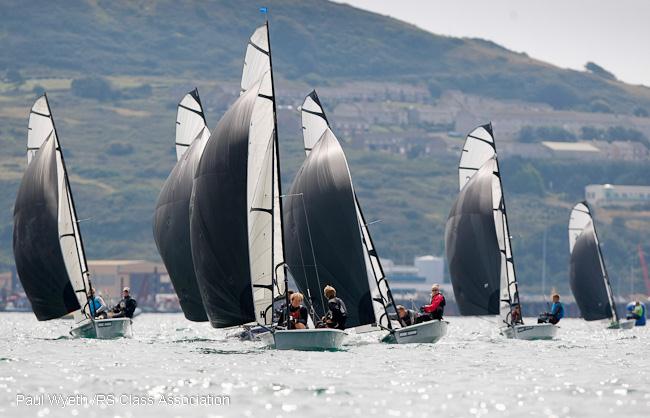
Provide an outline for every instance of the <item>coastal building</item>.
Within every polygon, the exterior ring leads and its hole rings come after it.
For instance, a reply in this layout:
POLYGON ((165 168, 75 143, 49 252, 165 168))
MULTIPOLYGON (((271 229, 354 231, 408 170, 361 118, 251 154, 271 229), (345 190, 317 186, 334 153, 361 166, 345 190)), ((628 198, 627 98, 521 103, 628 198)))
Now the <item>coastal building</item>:
POLYGON ((585 187, 585 198, 588 203, 597 206, 607 206, 643 204, 643 203, 650 204, 650 186, 610 185, 612 184, 592 184, 585 187))

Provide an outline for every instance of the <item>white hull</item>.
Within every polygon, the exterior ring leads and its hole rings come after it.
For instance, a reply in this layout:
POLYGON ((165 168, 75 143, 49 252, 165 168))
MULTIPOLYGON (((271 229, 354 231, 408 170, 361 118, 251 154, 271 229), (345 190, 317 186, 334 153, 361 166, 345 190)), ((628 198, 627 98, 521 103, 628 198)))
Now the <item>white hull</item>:
POLYGON ((552 339, 556 336, 558 328, 557 326, 549 323, 542 323, 544 324, 521 325, 517 325, 513 327, 502 328, 500 333, 508 338, 526 340, 548 340, 552 339))
POLYGON ((128 338, 132 337, 132 320, 129 318, 111 318, 109 319, 98 319, 94 320, 86 319, 77 324, 71 329, 70 334, 75 337, 80 338, 86 338, 109 339, 120 338, 124 337, 128 338))
POLYGON ((448 322, 440 320, 433 320, 397 329, 382 340, 384 342, 402 344, 425 343, 430 343, 432 344, 437 342, 447 334, 448 322))
POLYGON ((608 329, 630 329, 634 328, 636 320, 631 320, 623 319, 625 320, 620 320, 617 322, 612 322, 609 324, 608 329))
POLYGON ((292 330, 277 330, 273 333, 269 332, 258 335, 264 343, 278 350, 324 351, 340 350, 345 338, 348 334, 341 330, 324 328, 316 329, 292 330))

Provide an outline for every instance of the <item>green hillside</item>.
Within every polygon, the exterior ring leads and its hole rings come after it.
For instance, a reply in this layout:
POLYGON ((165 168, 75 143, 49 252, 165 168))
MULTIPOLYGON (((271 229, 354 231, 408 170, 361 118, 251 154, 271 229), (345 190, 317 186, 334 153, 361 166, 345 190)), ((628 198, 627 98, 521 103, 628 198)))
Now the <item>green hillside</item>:
MULTIPOLYGON (((0 272, 13 264, 11 246, 13 202, 24 167, 28 109, 40 91, 47 89, 66 159, 89 258, 158 258, 151 234, 152 213, 159 189, 175 162, 173 139, 176 101, 188 90, 198 85, 205 102, 213 103, 206 113, 211 128, 233 96, 223 93, 240 75, 247 37, 262 21, 255 1, 130 1, 28 2, 0 0, 0 41, 2 45, 0 61, 0 129, 0 272)), ((313 0, 269 1, 274 62, 282 86, 298 86, 304 89, 353 81, 399 82, 421 85, 433 101, 442 90, 455 89, 487 97, 546 102, 558 108, 592 110, 593 102, 604 103, 613 111, 629 114, 640 108, 650 109, 650 89, 628 85, 591 73, 562 70, 483 41, 436 36, 399 21, 337 4, 313 0)), ((357 191, 368 220, 382 220, 371 227, 381 256, 409 263, 415 255, 443 253, 444 224, 457 189, 456 152, 414 158, 360 150, 344 143, 357 191)), ((584 185, 594 183, 648 184, 650 171, 646 164, 532 161, 512 158, 502 162, 517 267, 524 287, 538 289, 541 266, 541 237, 545 222, 548 226, 548 280, 566 291, 567 261, 566 223, 571 203, 582 199, 584 185)), ((650 228, 647 223, 607 217, 599 226, 613 279, 639 273, 633 257, 636 244, 643 243, 650 228)), ((280 122, 283 182, 288 186, 303 157, 298 124, 280 122)), ((334 100, 321 96, 328 111, 334 100)))
MULTIPOLYGON (((604 105, 617 112, 630 113, 639 107, 650 109, 650 88, 632 88, 601 74, 563 70, 509 51, 493 43, 481 40, 459 39, 434 35, 402 22, 343 5, 317 0, 273 0, 265 3, 271 9, 273 47, 277 72, 285 78, 307 80, 313 84, 330 83, 340 80, 397 80, 422 84, 435 93, 450 88, 492 97, 544 102, 556 107, 600 111, 604 105)), ((114 74, 229 78, 239 77, 244 42, 254 25, 261 23, 258 7, 260 2, 245 0, 233 2, 225 0, 195 1, 184 0, 136 1, 122 0, 65 2, 1 0, 3 13, 0 19, 0 40, 3 46, 0 68, 15 69, 32 76, 72 75, 77 74, 110 75, 114 74)))

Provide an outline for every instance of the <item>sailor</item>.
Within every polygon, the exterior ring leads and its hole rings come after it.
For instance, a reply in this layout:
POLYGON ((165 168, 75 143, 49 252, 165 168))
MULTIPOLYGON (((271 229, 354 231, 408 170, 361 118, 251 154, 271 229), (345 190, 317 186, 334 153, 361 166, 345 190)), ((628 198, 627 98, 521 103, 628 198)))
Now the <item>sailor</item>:
POLYGON ((398 320, 402 327, 413 325, 416 323, 416 315, 415 311, 406 308, 402 305, 397 305, 397 310, 398 320))
POLYGON ((440 292, 438 283, 432 285, 431 299, 430 304, 421 307, 420 310, 423 313, 416 318, 416 323, 419 323, 436 319, 441 320, 443 316, 444 310, 446 303, 444 296, 440 292))
POLYGON ((551 307, 551 311, 541 314, 538 318, 538 323, 546 323, 557 324, 564 316, 564 309, 563 305, 560 301, 560 296, 558 293, 554 293, 552 296, 553 303, 551 307))
MULTIPOLYGON (((287 304, 286 303, 282 303, 275 311, 275 312, 277 319, 277 323, 283 325, 286 321, 285 316, 287 308, 287 304)), ((287 293, 287 298, 290 302, 292 296, 294 292, 293 290, 288 290, 287 293)))
POLYGON ((289 309, 289 318, 288 329, 306 329, 308 320, 308 311, 306 307, 302 304, 304 297, 300 292, 296 292, 291 294, 289 309))
POLYGON ((630 311, 627 316, 627 319, 636 319, 635 326, 645 326, 646 322, 646 309, 644 304, 639 301, 635 301, 633 304, 629 304, 627 308, 630 311))
POLYGON ((105 312, 107 307, 104 301, 101 296, 95 295, 95 291, 93 287, 90 287, 88 299, 88 305, 91 317, 94 318, 104 315, 105 317, 105 312))
POLYGON ((347 318, 347 309, 345 303, 340 298, 336 297, 336 289, 328 284, 324 289, 324 294, 328 301, 327 305, 328 307, 328 312, 322 319, 322 320, 327 328, 333 328, 343 330, 345 329, 345 325, 347 318))
POLYGON ((136 299, 131 298, 129 286, 123 289, 123 298, 113 309, 113 313, 112 318, 118 318, 123 317, 132 318, 137 305, 136 299))
POLYGON ((521 324, 523 323, 522 319, 521 310, 521 306, 517 303, 511 306, 511 324, 521 324))

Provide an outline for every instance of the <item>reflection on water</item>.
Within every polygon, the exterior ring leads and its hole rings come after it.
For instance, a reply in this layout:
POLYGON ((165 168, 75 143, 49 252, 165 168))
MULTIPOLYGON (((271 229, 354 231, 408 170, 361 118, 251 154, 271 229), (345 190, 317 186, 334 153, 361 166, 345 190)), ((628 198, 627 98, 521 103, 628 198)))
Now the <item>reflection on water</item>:
POLYGON ((88 417, 139 416, 290 416, 395 416, 400 417, 439 416, 647 416, 650 404, 650 327, 628 331, 605 329, 605 325, 573 319, 562 320, 558 340, 530 342, 502 338, 491 321, 451 317, 448 336, 435 345, 390 345, 377 343, 382 332, 350 336, 343 352, 298 352, 269 350, 256 343, 226 337, 234 332, 213 329, 206 323, 190 323, 180 315, 141 315, 135 320, 133 340, 74 340, 68 337, 70 321, 37 322, 32 314, 0 314, 0 416, 80 416, 88 417), (60 407, 46 397, 53 394, 82 396, 75 402, 60 407), (25 396, 33 396, 35 404, 40 394, 45 396, 41 405, 26 406, 25 396))

